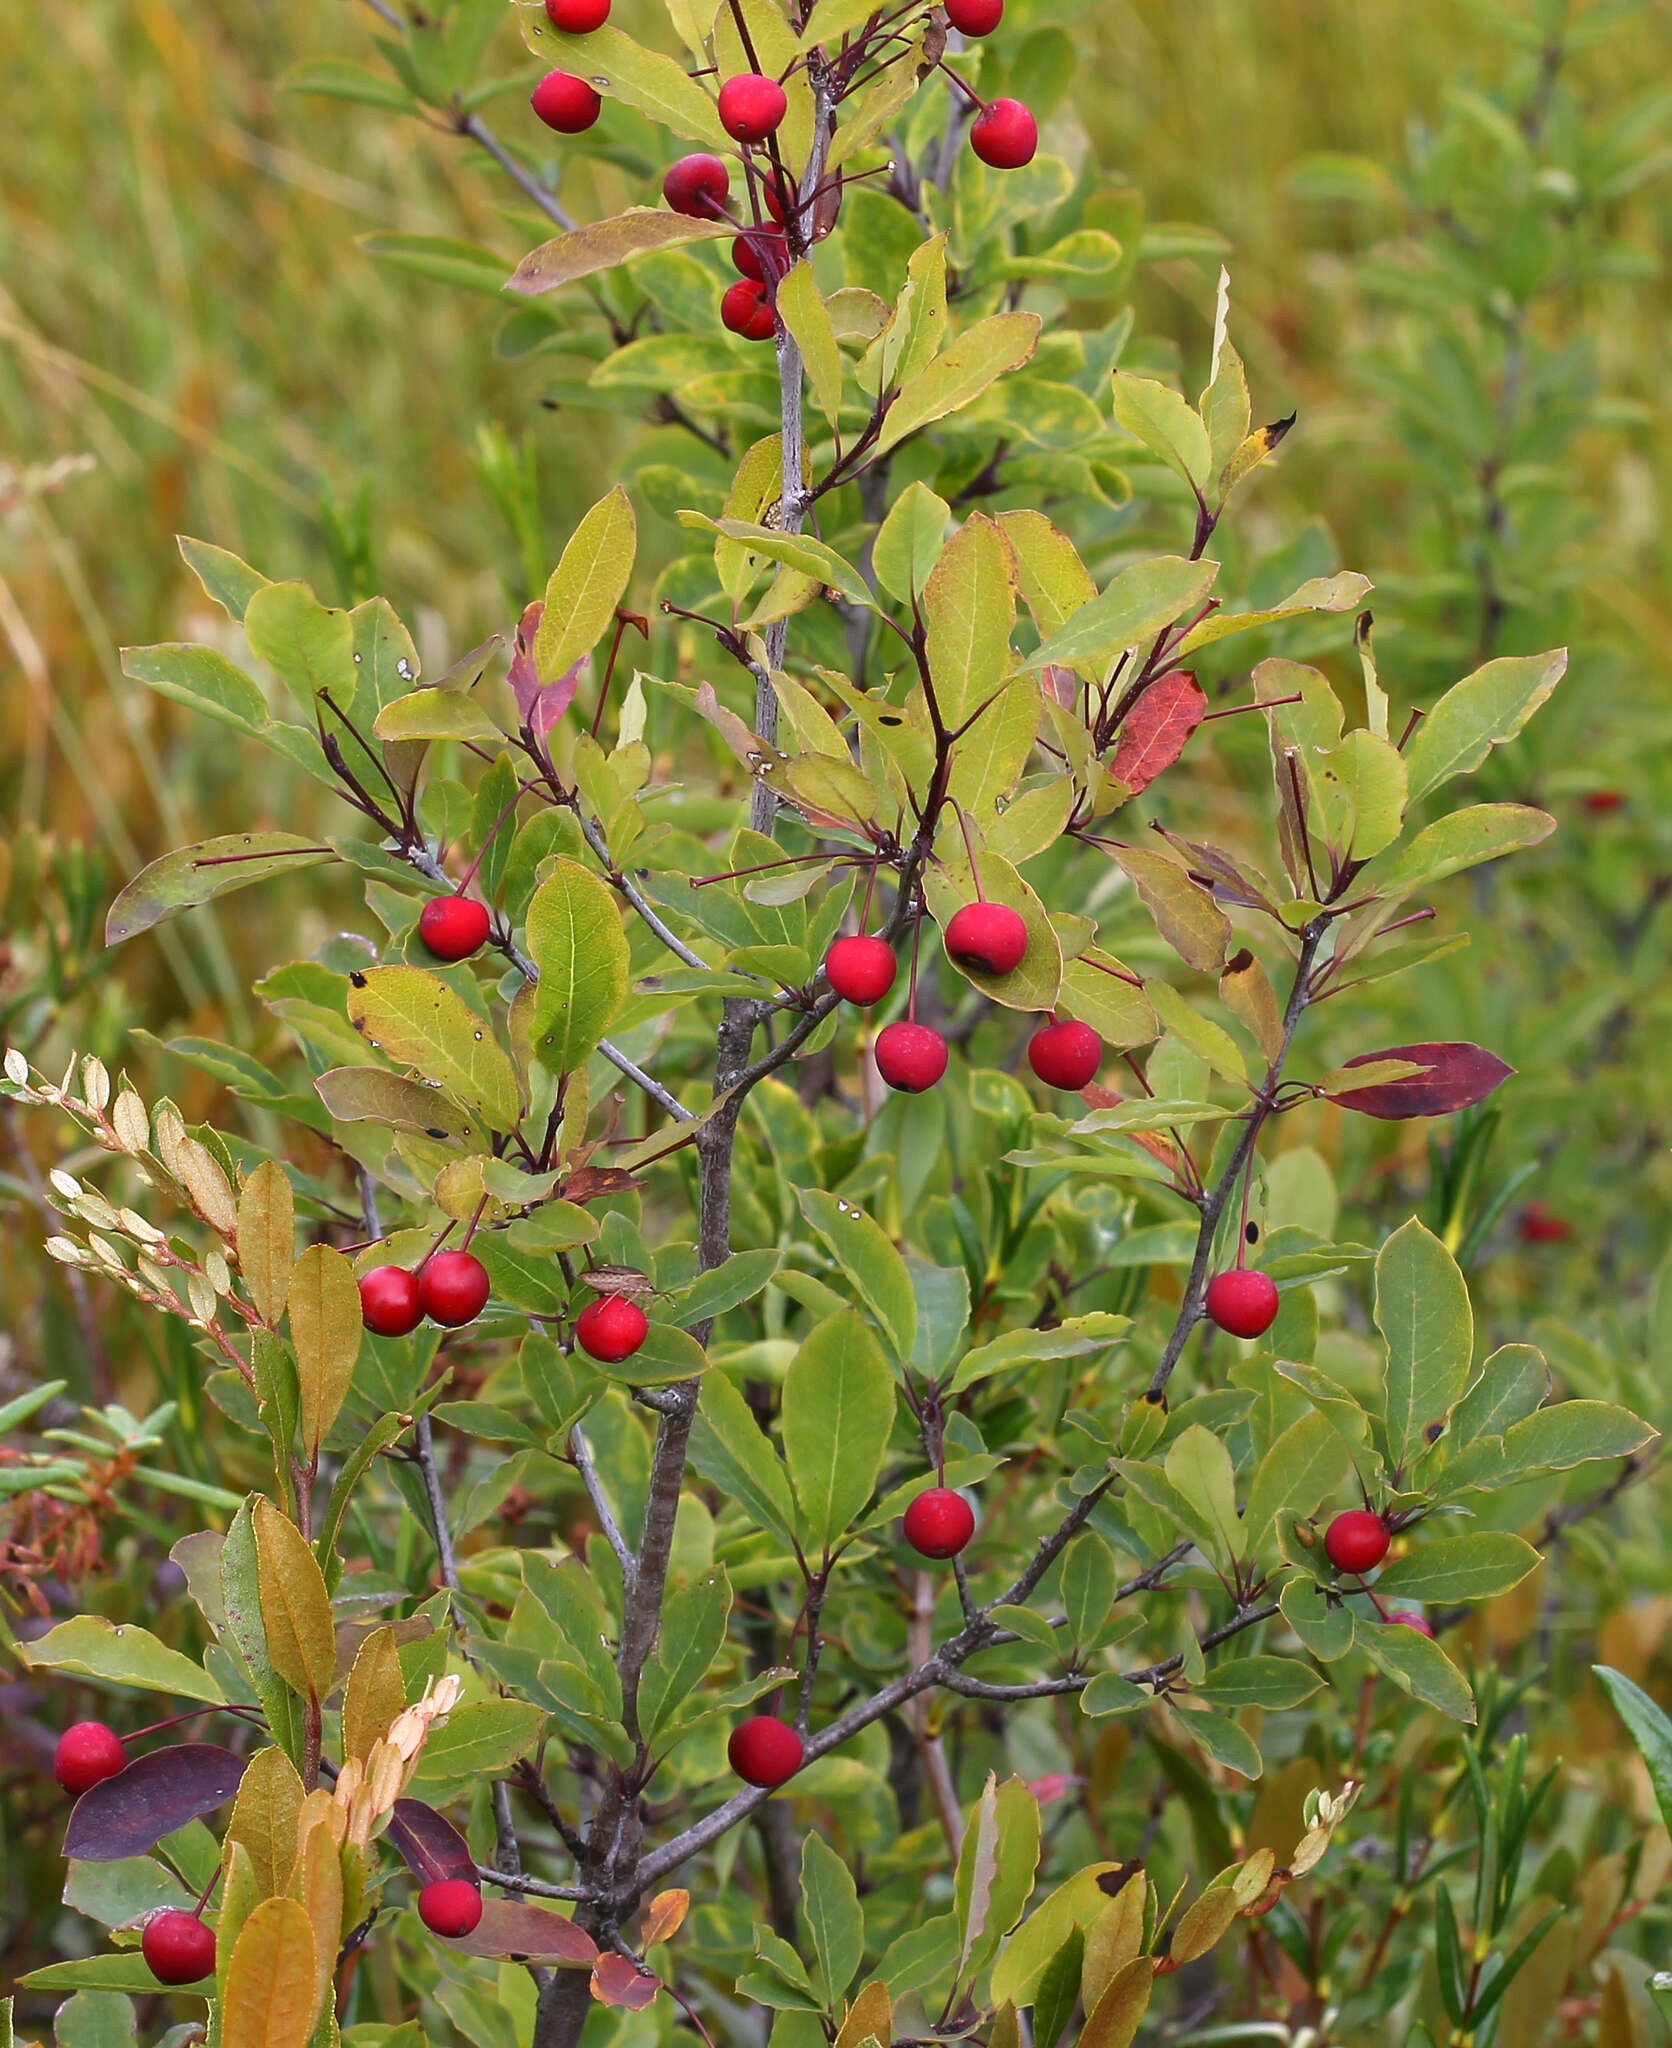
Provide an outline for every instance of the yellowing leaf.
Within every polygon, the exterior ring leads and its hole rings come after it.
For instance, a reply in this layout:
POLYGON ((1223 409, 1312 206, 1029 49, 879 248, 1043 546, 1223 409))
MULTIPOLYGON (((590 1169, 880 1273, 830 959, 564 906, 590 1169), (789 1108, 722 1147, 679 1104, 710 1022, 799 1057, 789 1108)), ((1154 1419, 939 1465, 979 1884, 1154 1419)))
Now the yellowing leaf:
POLYGON ((231 2048, 306 2048, 312 2033, 317 1974, 314 1936, 307 1911, 295 1899, 275 1896, 258 1905, 243 1924, 228 1968, 221 2020, 221 2039, 231 2048))
POLYGON ((481 1018, 438 977, 419 968, 398 965, 375 968, 351 975, 347 1001, 349 1020, 378 1048, 396 1062, 413 1067, 497 1132, 513 1129, 521 1112, 517 1078, 510 1059, 481 1018))
POLYGON ((833 427, 836 423, 842 393, 843 365, 831 319, 808 262, 805 258, 796 263, 778 285, 776 300, 778 314, 798 345, 820 410, 833 427))
POLYGON ((923 611, 927 627, 927 657, 941 718, 948 730, 960 728, 997 693, 1011 662, 1009 639, 1015 616, 1014 565, 1004 534, 993 520, 977 512, 943 549, 923 589, 923 611))
POLYGON ((546 585, 544 608, 535 641, 535 660, 538 677, 545 682, 556 681, 596 645, 611 625, 630 578, 636 550, 636 519, 624 488, 619 483, 581 519, 546 585))
POLYGON ((334 1628, 329 1600, 318 1562, 297 1527, 262 1497, 255 1502, 252 1517, 258 1564, 260 1605, 271 1666, 292 1689, 305 1698, 322 1702, 332 1689, 336 1653, 334 1628))
POLYGON ((700 240, 734 236, 735 230, 729 222, 706 221, 656 208, 630 208, 623 214, 582 226, 537 247, 525 257, 507 283, 507 289, 529 296, 541 295, 576 279, 616 267, 637 255, 700 240))
POLYGON ((1042 324, 1037 314, 1017 312, 994 315, 971 326, 919 375, 903 385, 886 415, 877 446, 880 455, 918 429, 970 403, 1001 376, 1018 368, 1033 356, 1042 324))
POLYGON ((405 1689, 394 1632, 387 1626, 375 1629, 361 1642, 345 1688, 342 1718, 342 1744, 345 1757, 367 1758, 374 1743, 384 1737, 406 1704, 405 1689))
POLYGON ((360 1299, 351 1261, 329 1246, 315 1245, 305 1250, 295 1267, 289 1290, 289 1320, 298 1378, 303 1449, 310 1458, 315 1458, 346 1396, 361 1346, 363 1323, 360 1299))
POLYGON ((283 1313, 294 1254, 294 1200, 289 1179, 278 1161, 265 1161, 246 1179, 238 1200, 236 1242, 241 1273, 259 1314, 270 1329, 283 1313))
POLYGON ((288 1889, 296 1855, 297 1823, 304 1799, 304 1786, 294 1765, 282 1749, 269 1745, 252 1756, 241 1781, 227 1832, 228 1839, 241 1845, 249 1856, 259 1896, 272 1897, 288 1889))
POLYGON ((331 1826, 321 1819, 306 1832, 296 1863, 291 1889, 307 1915, 313 1937, 314 1971, 313 2001, 310 2013, 310 2030, 322 2012, 332 1987, 336 1959, 345 1931, 343 1927, 344 1884, 338 1846, 331 1826))

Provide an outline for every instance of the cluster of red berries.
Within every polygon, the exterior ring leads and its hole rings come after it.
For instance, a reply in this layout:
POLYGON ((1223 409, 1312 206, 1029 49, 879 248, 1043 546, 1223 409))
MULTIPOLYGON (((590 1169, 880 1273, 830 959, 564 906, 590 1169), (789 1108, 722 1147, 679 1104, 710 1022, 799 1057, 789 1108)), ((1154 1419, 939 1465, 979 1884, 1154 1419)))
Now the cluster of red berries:
POLYGON ((359 1287, 364 1326, 378 1335, 396 1337, 408 1335, 426 1317, 445 1328, 460 1328, 476 1320, 492 1291, 487 1269, 471 1252, 458 1250, 432 1254, 415 1272, 395 1265, 376 1266, 361 1277, 359 1287))

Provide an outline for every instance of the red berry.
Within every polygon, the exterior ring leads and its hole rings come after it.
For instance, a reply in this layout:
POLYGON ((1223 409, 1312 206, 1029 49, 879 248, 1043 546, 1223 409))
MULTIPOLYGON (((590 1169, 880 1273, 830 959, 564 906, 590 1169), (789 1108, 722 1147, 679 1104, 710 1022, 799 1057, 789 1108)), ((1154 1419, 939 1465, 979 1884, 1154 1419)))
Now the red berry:
POLYGON ((1324 1548, 1329 1561, 1337 1570, 1359 1575, 1374 1569, 1384 1560, 1390 1545, 1389 1531, 1380 1516, 1368 1510, 1344 1511, 1332 1520, 1325 1534, 1324 1548))
POLYGON ((1553 1213, 1541 1202, 1535 1201, 1527 1204, 1519 1214, 1516 1225, 1517 1233, 1522 1242, 1532 1245, 1564 1242, 1570 1239, 1573 1233, 1572 1226, 1567 1220, 1553 1213))
POLYGON ((1409 1627, 1431 1640, 1435 1638, 1436 1631, 1426 1617, 1412 1609, 1397 1609, 1389 1613, 1388 1618, 1389 1624, 1409 1627))
POLYGON ((1005 904, 983 900, 961 907, 944 928, 943 942, 947 955, 959 966, 999 977, 1009 973, 1020 963, 1027 949, 1027 930, 1021 915, 1005 904))
POLYGON ((782 229, 757 228, 735 238, 731 247, 731 256, 735 268, 746 278, 763 283, 769 274, 775 279, 783 275, 790 265, 782 229))
POLYGON ((723 161, 710 153, 694 153, 677 160, 665 173, 662 190, 664 198, 672 210, 694 218, 714 218, 729 196, 729 173, 723 161))
POLYGON ((546 0, 546 13, 555 27, 566 34, 583 34, 592 32, 604 24, 610 13, 612 0, 546 0))
POLYGON ((910 1503, 903 1518, 904 1533, 909 1543, 923 1556, 934 1559, 947 1559, 958 1555, 969 1542, 975 1528, 975 1514, 962 1495, 949 1488, 937 1486, 924 1491, 910 1503))
POLYGON ((825 958, 825 973, 831 989, 842 999, 861 1008, 869 1008, 886 995, 896 979, 897 963, 893 950, 882 938, 873 936, 847 936, 836 939, 825 958))
POLYGON ((394 1337, 407 1335, 418 1326, 424 1314, 418 1275, 403 1268, 388 1264, 370 1270, 358 1281, 364 1326, 375 1334, 394 1337))
POLYGON ((786 1723, 771 1716, 756 1716, 737 1726, 728 1742, 728 1759, 735 1774, 754 1787, 772 1789, 784 1784, 801 1768, 805 1749, 799 1734, 786 1723))
POLYGON ((920 1093, 934 1086, 944 1075, 949 1057, 946 1042, 938 1032, 911 1021, 901 1020, 886 1026, 877 1036, 873 1054, 879 1072, 886 1085, 900 1092, 920 1093))
POLYGON ((620 1295, 596 1298, 576 1319, 575 1336, 582 1349, 594 1359, 611 1364, 620 1363, 637 1352, 645 1341, 649 1325, 644 1311, 634 1302, 620 1295))
POLYGON ((745 73, 727 80, 718 94, 718 109, 721 125, 736 139, 746 144, 757 144, 778 130, 787 110, 787 99, 782 87, 772 79, 759 74, 745 73))
POLYGON ((559 133, 576 134, 590 129, 600 116, 602 103, 598 94, 586 80, 560 70, 553 70, 542 79, 531 96, 531 106, 542 122, 559 133))
POLYGON ((476 952, 488 938, 491 921, 487 907, 476 899, 454 895, 431 898, 424 906, 419 919, 419 936, 426 949, 436 958, 449 962, 463 960, 476 952))
POLYGON ((78 1798, 95 1785, 124 1771, 128 1760, 122 1741, 107 1725, 97 1721, 85 1721, 73 1725, 60 1737, 54 1756, 54 1774, 59 1785, 67 1794, 78 1798))
POLYGON ((721 304, 722 323, 727 329, 745 338, 758 341, 770 338, 774 331, 773 310, 766 298, 764 284, 756 280, 742 279, 725 290, 721 304))
POLYGON ((761 178, 761 194, 767 213, 776 224, 782 227, 787 213, 799 211, 800 202, 799 189, 793 181, 774 172, 761 178))
POLYGON ((993 101, 975 120, 970 131, 971 146, 978 158, 991 167, 1005 169, 1022 167, 1032 160, 1037 148, 1037 125, 1029 109, 1022 102, 1009 98, 1000 98, 993 101))
POLYGON ((491 1289, 487 1270, 473 1254, 462 1250, 441 1252, 428 1259, 417 1276, 419 1300, 424 1313, 434 1322, 450 1328, 466 1326, 478 1316, 488 1300, 491 1289))
POLYGON ((1239 1267, 1217 1274, 1209 1284, 1206 1295, 1206 1313, 1222 1329, 1240 1338, 1256 1338, 1270 1328, 1278 1313, 1279 1299, 1275 1283, 1263 1272, 1239 1267))
POLYGON ((145 1923, 142 1936, 142 1954, 153 1975, 164 1985, 179 1986, 198 1982, 214 1972, 216 1953, 215 1933, 196 1914, 180 1909, 165 1909, 153 1914, 145 1923))
POLYGON ((1622 808, 1627 802, 1626 792, 1615 789, 1602 789, 1589 792, 1583 798, 1586 810, 1597 815, 1608 815, 1622 808))
POLYGON ((951 26, 966 36, 983 37, 993 32, 999 25, 1003 15, 1003 0, 944 0, 945 13, 951 26))
POLYGON ((482 1919, 483 1905, 479 1888, 467 1880, 456 1878, 434 1881, 423 1886, 418 1895, 417 1910, 424 1925, 432 1932, 445 1938, 455 1939, 470 1934, 482 1919))
POLYGON ((1092 1028, 1079 1020, 1047 1024, 1033 1035, 1028 1046, 1029 1062, 1036 1076, 1049 1087, 1071 1091, 1083 1089, 1096 1075, 1101 1064, 1103 1049, 1102 1042, 1092 1028))

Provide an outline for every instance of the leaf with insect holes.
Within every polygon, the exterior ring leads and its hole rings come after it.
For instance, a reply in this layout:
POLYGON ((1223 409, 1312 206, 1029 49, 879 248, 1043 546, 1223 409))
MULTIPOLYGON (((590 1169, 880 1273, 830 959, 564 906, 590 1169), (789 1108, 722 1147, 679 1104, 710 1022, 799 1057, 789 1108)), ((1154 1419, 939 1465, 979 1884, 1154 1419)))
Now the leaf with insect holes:
POLYGON ((798 1191, 803 1215, 844 1270, 860 1298, 885 1333, 897 1357, 910 1359, 917 1331, 917 1304, 909 1271, 889 1237, 867 1213, 846 1200, 814 1187, 798 1191))
POLYGON ((1207 700, 1191 672, 1177 668, 1163 675, 1143 693, 1122 723, 1109 772, 1135 796, 1179 759, 1188 740, 1207 714, 1207 700))
POLYGON ((64 1856, 86 1862, 107 1862, 143 1855, 164 1837, 222 1806, 237 1791, 246 1761, 225 1748, 205 1743, 176 1743, 138 1757, 120 1773, 92 1787, 77 1800, 65 1832, 64 1856))
POLYGON ((230 834, 182 848, 150 864, 119 892, 106 918, 105 943, 113 947, 158 925, 179 912, 272 877, 288 874, 338 858, 332 849, 314 840, 284 832, 230 834))
POLYGON ((346 1003, 350 1021, 372 1044, 398 1063, 412 1067, 495 1131, 513 1130, 521 1112, 517 1080, 511 1060, 479 1016, 438 976, 416 967, 393 965, 352 973, 346 1003))
POLYGON ((1331 1087, 1327 1078, 1321 1090, 1328 1100, 1374 1118, 1393 1120, 1442 1115, 1467 1108, 1481 1101, 1516 1071, 1488 1050, 1468 1042, 1424 1042, 1355 1055, 1337 1071, 1338 1086, 1331 1087), (1404 1061, 1423 1069, 1417 1073, 1357 1089, 1339 1084, 1354 1068, 1384 1061, 1404 1061))

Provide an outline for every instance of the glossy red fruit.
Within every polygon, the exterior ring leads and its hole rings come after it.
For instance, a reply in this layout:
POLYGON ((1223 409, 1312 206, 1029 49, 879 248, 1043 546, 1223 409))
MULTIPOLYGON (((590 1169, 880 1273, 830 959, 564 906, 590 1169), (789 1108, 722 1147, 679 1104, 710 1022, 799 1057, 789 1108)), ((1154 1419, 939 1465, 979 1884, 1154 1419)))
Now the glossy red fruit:
POLYGON ((54 1775, 59 1785, 67 1794, 77 1798, 97 1784, 120 1773, 126 1767, 128 1759, 122 1741, 107 1725, 97 1721, 86 1721, 71 1725, 60 1738, 54 1756, 54 1775))
POLYGON ((1413 1609, 1398 1609, 1390 1612, 1388 1619, 1390 1624, 1408 1627, 1431 1640, 1435 1639, 1436 1631, 1426 1617, 1413 1609))
POLYGON ((937 1084, 945 1073, 948 1060, 947 1042, 934 1029, 903 1019, 887 1026, 877 1036, 873 1054, 879 1072, 886 1085, 900 1092, 921 1093, 937 1084))
POLYGON ((1096 1076, 1102 1061, 1103 1047, 1101 1040, 1089 1025, 1076 1019, 1047 1025, 1034 1034, 1028 1045, 1029 1063, 1037 1077, 1049 1087, 1076 1092, 1087 1086, 1096 1076))
POLYGON ((1278 1313, 1279 1299, 1276 1285, 1267 1274, 1248 1268, 1234 1268, 1216 1275, 1208 1286, 1205 1305, 1208 1315, 1220 1328, 1237 1337, 1256 1338, 1270 1328, 1278 1313))
POLYGON ((363 1325, 375 1334, 396 1337, 407 1335, 418 1326, 424 1315, 418 1275, 403 1268, 389 1264, 369 1270, 359 1281, 363 1325))
POLYGON ((934 1559, 948 1559, 959 1554, 969 1542, 975 1528, 975 1515, 969 1503, 957 1492, 949 1488, 936 1486, 923 1492, 910 1503, 903 1518, 904 1532, 908 1542, 923 1556, 934 1559))
POLYGON ((778 226, 783 227, 786 214, 799 209, 799 192, 794 182, 774 172, 761 178, 761 194, 767 213, 778 226))
POLYGON ((1020 963, 1027 949, 1027 931, 1022 917, 1007 905, 989 901, 978 901, 959 908, 945 928, 943 942, 947 954, 957 965, 994 975, 1008 974, 1020 963))
POLYGON ((828 984, 840 998, 861 1008, 871 1007, 889 991, 896 979, 897 961, 892 948, 880 937, 851 935, 838 938, 829 949, 824 963, 828 984))
POLYGON ((699 219, 714 218, 729 197, 729 173, 723 160, 709 153, 693 153, 678 160, 665 172, 662 189, 664 198, 672 210, 699 219))
POLYGON ((446 1879, 428 1883, 420 1890, 417 1901, 417 1910, 424 1925, 432 1932, 445 1938, 457 1939, 472 1932, 482 1919, 483 1905, 479 1888, 465 1879, 446 1879))
POLYGON ((637 1352, 645 1341, 649 1326, 647 1317, 638 1304, 622 1296, 614 1295, 595 1299, 576 1319, 575 1336, 582 1349, 591 1357, 605 1363, 620 1363, 637 1352))
POLYGON ((489 934, 491 919, 486 906, 476 899, 454 895, 431 898, 421 911, 418 928, 421 941, 433 956, 446 962, 455 962, 471 956, 484 944, 489 934))
POLYGON ((1004 169, 1019 168, 1031 161, 1037 149, 1037 123, 1029 110, 1022 102, 1009 98, 1000 98, 993 101, 973 122, 970 132, 971 146, 978 158, 991 167, 1004 169))
POLYGON ((1368 1509, 1344 1511, 1332 1520, 1325 1534, 1324 1547, 1329 1561, 1337 1570, 1357 1575, 1373 1570, 1382 1563, 1390 1546, 1390 1534, 1382 1518, 1368 1509))
POLYGON ((775 279, 782 276, 789 267, 785 238, 781 230, 761 228, 735 238, 731 246, 731 255, 734 267, 746 278, 764 283, 769 273, 775 279))
POLYGON ((732 137, 746 144, 757 144, 778 130, 787 112, 787 98, 781 86, 770 77, 747 72, 727 80, 719 90, 718 111, 721 124, 732 137))
POLYGON ((546 0, 546 12, 553 25, 564 33, 573 34, 589 33, 602 26, 609 16, 611 8, 611 0, 546 0))
POLYGON ((805 1749, 799 1734, 786 1723, 772 1716, 756 1716, 738 1725, 728 1741, 728 1759, 736 1775, 754 1787, 771 1789, 786 1783, 801 1767, 805 1749))
POLYGON ((1003 14, 1003 0, 944 0, 945 13, 951 26, 966 36, 983 37, 993 32, 1000 24, 1003 14))
POLYGON ((153 1975, 164 1985, 177 1986, 199 1982, 215 1970, 216 1942, 213 1930, 195 1914, 179 1909, 166 1909, 152 1915, 145 1924, 142 1936, 142 1954, 153 1975))
POLYGON ((750 340, 768 340, 774 332, 774 315, 766 297, 764 283, 745 278, 730 286, 723 295, 721 303, 721 323, 730 331, 750 340))
POLYGON ((561 70, 552 70, 539 82, 531 96, 531 106, 541 121, 558 133, 575 134, 591 129, 599 117, 602 103, 599 95, 587 80, 561 70))
POLYGON ((451 1329, 473 1322, 487 1302, 491 1289, 487 1270, 473 1254, 462 1250, 435 1253, 425 1264, 418 1275, 419 1299, 423 1312, 433 1321, 451 1329))

